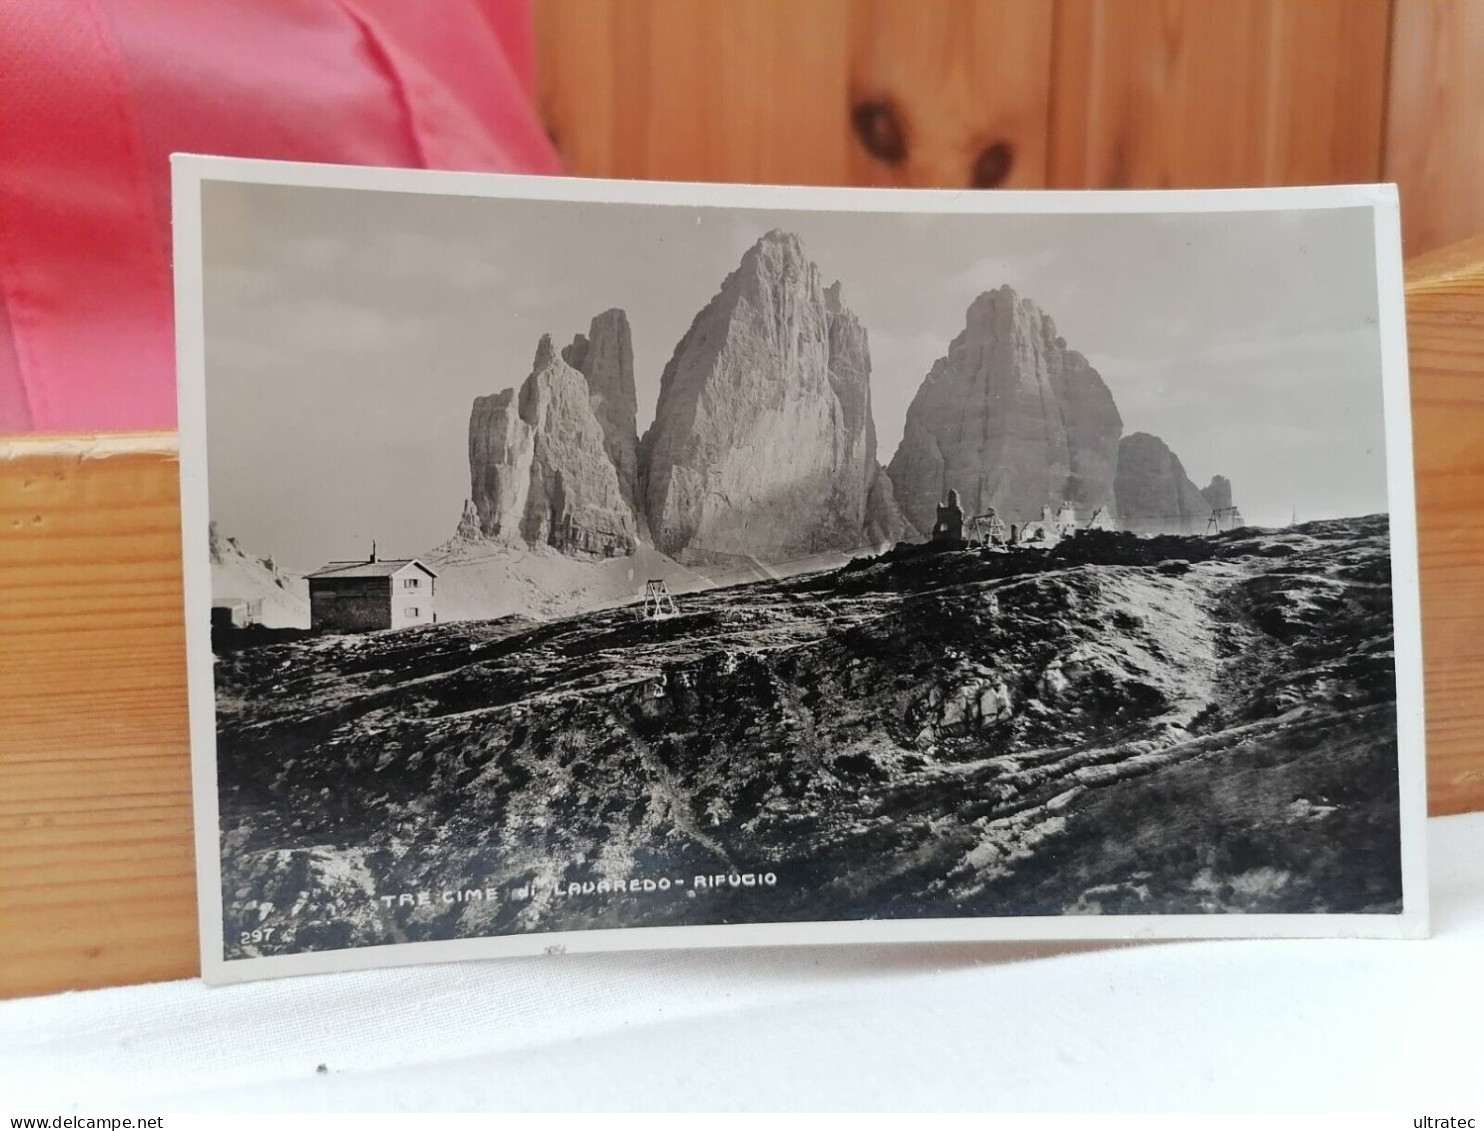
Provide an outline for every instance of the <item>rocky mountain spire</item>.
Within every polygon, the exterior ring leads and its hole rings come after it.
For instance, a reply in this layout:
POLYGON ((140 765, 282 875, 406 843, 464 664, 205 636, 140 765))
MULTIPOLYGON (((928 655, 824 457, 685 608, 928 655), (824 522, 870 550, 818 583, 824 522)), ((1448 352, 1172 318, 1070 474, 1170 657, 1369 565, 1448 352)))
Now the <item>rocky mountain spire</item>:
POLYGON ((868 542, 868 498, 879 473, 870 403, 870 362, 866 331, 842 302, 838 284, 826 288, 797 235, 774 230, 750 248, 682 338, 663 372, 656 419, 641 443, 640 501, 656 548, 683 561, 721 561, 739 557, 781 562, 823 551, 853 549, 868 542))
POLYGON ((603 557, 631 553, 639 541, 630 495, 624 491, 608 448, 609 440, 587 377, 558 356, 549 335, 541 336, 531 372, 516 395, 514 388, 475 400, 470 420, 469 453, 474 524, 466 509, 459 536, 467 538, 473 524, 481 537, 516 545, 549 545, 571 555, 603 557))
POLYGON ((981 514, 993 506, 1007 522, 1040 514, 1040 507, 1069 501, 1081 512, 1111 506, 1122 420, 1108 388, 1083 355, 1068 348, 1049 316, 1005 286, 980 295, 967 309, 965 327, 931 369, 909 408, 903 440, 888 469, 903 514, 918 530, 931 528, 936 506, 950 488, 960 491, 967 515, 981 514))
POLYGON ((816 554, 876 547, 931 530, 938 504, 952 489, 960 493, 967 518, 995 509, 1005 523, 1025 522, 1068 503, 1080 522, 1101 510, 1132 531, 1202 531, 1212 511, 1231 507, 1230 483, 1220 476, 1198 491, 1166 445, 1145 433, 1122 437, 1122 418, 1104 381, 1083 355, 1070 349, 1047 314, 1006 286, 979 295, 967 308, 964 328, 930 369, 909 408, 904 437, 887 470, 879 465, 871 398, 871 362, 866 329, 844 302, 839 282, 826 286, 798 236, 775 229, 751 246, 681 338, 662 374, 656 416, 641 442, 636 435, 637 404, 631 331, 623 310, 604 310, 560 352, 544 336, 522 387, 475 399, 469 430, 471 495, 455 539, 551 546, 578 557, 628 554, 643 542, 684 563, 719 563, 743 558, 781 564, 816 554))
POLYGON ((562 352, 563 359, 587 379, 593 411, 603 431, 605 448, 617 472, 621 493, 633 504, 637 474, 637 407, 631 334, 626 312, 617 308, 607 310, 593 318, 587 335, 578 334, 562 352))

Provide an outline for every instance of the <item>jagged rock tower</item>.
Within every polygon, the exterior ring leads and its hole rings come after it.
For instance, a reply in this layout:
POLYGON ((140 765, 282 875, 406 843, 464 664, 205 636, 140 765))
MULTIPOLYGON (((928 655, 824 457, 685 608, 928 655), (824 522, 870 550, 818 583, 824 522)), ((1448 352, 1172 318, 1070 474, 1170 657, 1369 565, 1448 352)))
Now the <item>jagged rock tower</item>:
POLYGON ((1078 521, 1112 513, 1127 530, 1200 532, 1220 498, 1230 507, 1230 484, 1219 476, 1198 492, 1169 448, 1145 433, 1122 437, 1123 421, 1105 383, 1083 355, 1068 348, 1049 316, 1007 286, 982 294, 968 307, 964 328, 932 366, 910 406, 903 440, 887 470, 879 465, 871 402, 871 364, 866 329, 844 303, 839 282, 827 287, 796 235, 774 230, 756 241, 694 320, 663 371, 655 421, 639 441, 632 342, 625 312, 606 310, 560 352, 544 336, 521 389, 475 399, 469 427, 471 494, 455 538, 524 547, 544 545, 576 557, 625 556, 645 542, 684 563, 723 563, 740 559, 782 564, 819 553, 874 548, 932 530, 939 501, 957 489, 967 519, 995 510, 1004 522, 1031 521, 1047 506, 1063 506, 1078 521))
POLYGON ((773 230, 750 248, 685 334, 663 372, 656 418, 640 445, 640 501, 655 548, 682 561, 700 562, 747 558, 781 562, 828 550, 847 550, 897 537, 903 526, 881 481, 870 397, 870 363, 866 331, 843 304, 838 283, 826 288, 797 236, 773 230))
POLYGON ((637 474, 637 406, 631 334, 627 316, 622 309, 610 309, 592 319, 587 335, 578 334, 562 352, 563 360, 583 375, 587 381, 593 412, 602 428, 605 448, 617 474, 621 494, 633 507, 637 474))
POLYGON ((1007 286, 980 295, 968 308, 965 327, 931 369, 909 408, 903 441, 887 469, 903 514, 918 529, 930 528, 937 505, 951 488, 960 491, 967 516, 979 515, 993 508, 1001 515, 1028 517, 1039 514, 1042 506, 1067 501, 1086 513, 1111 506, 1122 421, 1109 389, 1083 355, 1069 349, 1049 316, 1007 286))
POLYGON ((547 545, 577 557, 605 557, 631 553, 638 543, 638 524, 633 503, 634 393, 627 321, 622 311, 609 311, 595 319, 589 337, 580 337, 564 352, 578 367, 557 353, 549 336, 541 337, 531 372, 516 394, 514 388, 475 400, 469 425, 470 496, 458 537, 488 539, 514 545, 547 545))

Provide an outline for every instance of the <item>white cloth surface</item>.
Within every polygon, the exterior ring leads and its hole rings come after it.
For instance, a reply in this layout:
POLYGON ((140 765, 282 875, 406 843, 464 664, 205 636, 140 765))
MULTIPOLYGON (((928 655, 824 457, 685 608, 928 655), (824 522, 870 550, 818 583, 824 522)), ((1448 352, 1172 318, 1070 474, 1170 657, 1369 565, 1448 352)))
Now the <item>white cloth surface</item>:
POLYGON ((196 980, 0 1002, 0 1113, 43 1115, 86 1110, 138 1115, 172 1111, 584 1109, 1357 1110, 1484 1116, 1484 813, 1428 821, 1434 937, 1425 941, 1261 940, 1135 944, 964 944, 906 947, 824 947, 549 956, 289 979, 210 989, 196 980))

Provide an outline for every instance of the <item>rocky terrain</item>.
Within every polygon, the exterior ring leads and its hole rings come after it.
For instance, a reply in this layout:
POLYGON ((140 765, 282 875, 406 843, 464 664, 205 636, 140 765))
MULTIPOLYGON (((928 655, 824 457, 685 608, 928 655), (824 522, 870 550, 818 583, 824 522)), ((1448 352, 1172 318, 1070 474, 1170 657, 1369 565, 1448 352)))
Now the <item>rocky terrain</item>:
POLYGON ((960 915, 1398 911, 1400 892, 1390 575, 1384 516, 1198 538, 1087 532, 1047 552, 945 551, 912 546, 785 580, 765 580, 681 596, 676 616, 647 622, 624 607, 535 623, 518 617, 345 637, 326 636, 227 653, 217 658, 225 912, 229 956, 514 932, 685 923, 960 915), (247 928, 273 928, 264 943, 240 944, 247 928))

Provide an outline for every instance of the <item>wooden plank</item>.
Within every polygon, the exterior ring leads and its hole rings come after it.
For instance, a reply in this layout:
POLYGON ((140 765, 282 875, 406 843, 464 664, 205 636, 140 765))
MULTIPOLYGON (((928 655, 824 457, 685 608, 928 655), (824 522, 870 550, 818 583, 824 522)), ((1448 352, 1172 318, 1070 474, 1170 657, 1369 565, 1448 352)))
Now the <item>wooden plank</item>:
POLYGON ((0 442, 0 690, 0 904, 0 997, 189 976, 198 970, 185 684, 177 469, 173 436, 0 442))
MULTIPOLYGON (((191 976, 197 971, 176 462, 173 436, 62 441, 43 439, 0 443, 0 588, 0 805, 0 997, 191 976)), ((1408 282, 1427 685, 1429 801, 1434 814, 1484 808, 1484 555, 1484 239, 1411 264, 1408 282)))
POLYGON ((1376 181, 1380 168, 1389 8, 1385 0, 1224 0, 1220 4, 1159 0, 1057 0, 1055 72, 1051 97, 1050 184, 1064 188, 1203 187, 1376 181))
POLYGON ((1430 810, 1438 814, 1484 809, 1484 613, 1484 240, 1483 236, 1410 263, 1407 275, 1408 316, 1423 609, 1430 810))
POLYGON ((1385 152, 1385 177, 1400 185, 1404 239, 1410 256, 1484 232, 1484 81, 1484 5, 1474 0, 1395 0, 1385 152))
POLYGON ((891 0, 860 0, 851 7, 851 120, 857 136, 852 167, 854 184, 927 187, 1045 187, 1054 8, 1040 0, 928 0, 908 5, 891 0))
POLYGON ((1043 186, 1045 178, 1053 9, 1041 0, 927 0, 909 5, 893 0, 749 0, 705 5, 688 0, 540 0, 535 6, 542 110, 571 172, 579 175, 765 183, 1043 186), (880 145, 889 131, 900 144, 880 145))
POLYGON ((838 184, 848 179, 850 142, 847 109, 847 0, 812 0, 806 5, 784 0, 742 0, 736 3, 696 3, 691 0, 539 0, 535 7, 541 110, 571 172, 577 175, 680 180, 838 184))
MULTIPOLYGON (((1370 181, 1381 176, 1391 0, 1226 0, 1220 5, 1178 0, 928 0, 908 5, 897 0, 736 0, 727 4, 676 0, 536 0, 541 108, 572 172, 577 175, 751 182, 1036 187, 1161 187, 1370 181)), ((1445 88, 1428 50, 1399 51, 1393 75, 1392 119, 1429 121, 1444 102, 1452 153, 1478 155, 1480 131, 1469 132, 1474 74, 1445 88)), ((1397 27, 1404 44, 1427 42, 1457 28, 1478 35, 1479 6, 1401 0, 1397 27)), ((1394 127, 1388 162, 1431 185, 1439 159, 1426 140, 1435 135, 1412 122, 1402 138, 1394 127)), ((1449 208, 1471 216, 1477 198, 1460 177, 1448 195, 1449 208)), ((1452 45, 1459 71, 1469 46, 1452 45)))

